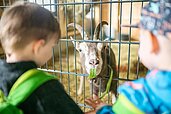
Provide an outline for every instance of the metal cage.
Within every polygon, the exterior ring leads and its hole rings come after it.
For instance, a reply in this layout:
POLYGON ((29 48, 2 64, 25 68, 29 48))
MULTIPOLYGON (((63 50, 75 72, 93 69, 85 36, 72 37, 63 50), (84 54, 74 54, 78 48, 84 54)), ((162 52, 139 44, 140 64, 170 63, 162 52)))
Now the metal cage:
MULTIPOLYGON (((67 92, 84 111, 89 110, 89 106, 85 105, 84 101, 87 97, 91 97, 91 93, 89 91, 89 86, 87 78, 86 79, 87 74, 83 74, 82 71, 79 59, 79 56, 70 40, 70 36, 73 36, 75 42, 78 41, 87 41, 85 40, 79 40, 80 36, 75 29, 67 29, 67 25, 70 23, 77 23, 81 25, 87 33, 89 33, 92 39, 95 26, 104 20, 108 22, 110 25, 101 28, 100 36, 101 42, 107 42, 112 49, 115 53, 117 64, 117 69, 118 73, 117 78, 118 86, 124 82, 127 81, 133 80, 145 75, 147 70, 139 61, 138 53, 139 41, 138 39, 139 35, 139 29, 128 27, 122 27, 123 24, 134 24, 138 22, 140 18, 140 13, 141 9, 144 5, 148 3, 148 0, 28 0, 28 1, 37 3, 51 11, 56 17, 60 23, 62 33, 62 37, 59 42, 52 50, 52 59, 47 62, 44 66, 40 67, 40 69, 53 74, 58 77, 61 82, 64 86, 67 92), (85 76, 84 80, 83 95, 77 95, 78 84, 80 83, 78 77, 85 76)), ((0 14, 2 14, 3 10, 14 2, 16 0, 1 0, 0 5, 0 14)), ((105 96, 102 100, 108 103, 111 103, 111 98, 110 94, 105 96)), ((94 42, 93 38, 91 41, 94 42)))

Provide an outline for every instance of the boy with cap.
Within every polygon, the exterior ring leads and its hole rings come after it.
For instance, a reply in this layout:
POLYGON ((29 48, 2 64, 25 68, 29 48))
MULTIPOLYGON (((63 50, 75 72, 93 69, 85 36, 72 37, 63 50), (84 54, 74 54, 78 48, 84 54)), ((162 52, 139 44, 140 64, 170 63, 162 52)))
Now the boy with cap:
MULTIPOLYGON (((35 3, 23 2, 18 2, 5 10, 1 18, 0 25, 0 39, 4 50, 6 55, 6 60, 0 60, 0 88, 7 97, 11 88, 16 81, 20 76, 26 72, 36 68, 43 65, 47 61, 51 58, 52 54, 52 47, 56 45, 60 38, 61 31, 60 30, 60 26, 58 22, 54 17, 51 12, 35 3)), ((59 81, 54 79, 55 80, 50 80, 44 83, 38 88, 23 102, 17 106, 22 110, 24 114, 84 114, 81 110, 69 95, 65 91, 63 85, 59 81)), ((27 89, 29 88, 24 88, 27 89)))
POLYGON ((140 27, 140 41, 139 56, 142 62, 149 70, 146 77, 131 82, 127 82, 118 88, 118 92, 119 90, 119 95, 117 100, 112 106, 102 103, 99 99, 94 101, 93 99, 86 99, 86 103, 94 108, 94 111, 88 112, 86 114, 91 114, 95 113, 98 114, 171 114, 171 94, 170 96, 171 90, 171 0, 163 0, 159 1, 152 1, 146 6, 142 9, 140 24, 135 27, 140 27))

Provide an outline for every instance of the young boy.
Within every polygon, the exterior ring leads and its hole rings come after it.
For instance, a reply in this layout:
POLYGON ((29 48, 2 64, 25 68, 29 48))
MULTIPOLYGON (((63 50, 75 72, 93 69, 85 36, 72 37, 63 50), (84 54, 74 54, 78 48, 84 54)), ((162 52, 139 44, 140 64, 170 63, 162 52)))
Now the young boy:
POLYGON ((140 27, 140 43, 139 54, 141 61, 149 70, 148 74, 147 74, 146 78, 142 78, 131 82, 127 82, 119 88, 119 96, 116 102, 111 106, 107 105, 103 103, 99 100, 93 101, 93 99, 87 99, 86 101, 88 105, 92 106, 95 110, 86 114, 91 114, 95 113, 100 114, 171 114, 171 94, 170 96, 171 90, 171 0, 162 0, 160 1, 151 1, 148 5, 143 8, 141 15, 141 19, 139 27, 140 27))
MULTIPOLYGON (((15 82, 22 74, 31 69, 37 68, 37 67, 42 65, 51 58, 51 50, 54 45, 58 42, 61 33, 59 24, 52 14, 46 9, 36 4, 27 2, 18 2, 9 8, 5 10, 1 18, 0 25, 0 38, 4 51, 6 55, 6 60, 0 60, 0 88, 4 93, 7 97, 11 88, 15 82)), ((83 113, 77 105, 70 96, 68 96, 63 87, 58 80, 50 80, 42 85, 35 91, 31 95, 31 96, 18 106, 22 111, 23 109, 24 114, 81 114, 83 113)))

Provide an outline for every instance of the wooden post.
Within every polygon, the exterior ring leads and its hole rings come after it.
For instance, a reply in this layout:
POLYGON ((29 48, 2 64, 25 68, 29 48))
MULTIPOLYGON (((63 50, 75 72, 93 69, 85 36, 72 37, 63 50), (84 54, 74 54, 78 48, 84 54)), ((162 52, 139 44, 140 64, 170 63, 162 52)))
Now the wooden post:
MULTIPOLYGON (((104 21, 108 21, 109 13, 108 14, 109 10, 109 4, 108 3, 104 4, 103 3, 101 4, 96 4, 94 5, 95 13, 95 25, 97 25, 101 20, 104 21)), ((102 2, 108 1, 110 0, 102 0, 102 2)))
MULTIPOLYGON (((110 9, 109 10, 110 4, 109 3, 105 3, 107 4, 102 4, 102 20, 104 21, 108 21, 109 23, 109 13, 107 13, 111 11, 109 11, 110 9)), ((108 0, 103 0, 103 2, 106 2, 110 0, 108 0)))

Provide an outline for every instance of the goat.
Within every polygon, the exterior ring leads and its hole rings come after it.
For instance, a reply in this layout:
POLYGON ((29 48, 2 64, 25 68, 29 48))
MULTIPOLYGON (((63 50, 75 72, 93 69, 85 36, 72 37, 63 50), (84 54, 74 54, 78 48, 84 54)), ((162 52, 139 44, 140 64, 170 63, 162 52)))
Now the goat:
MULTIPOLYGON (((79 53, 80 57, 80 61, 82 69, 83 69, 83 73, 88 74, 90 74, 90 69, 95 68, 96 70, 96 78, 90 80, 90 85, 94 84, 92 85, 90 89, 93 94, 93 95, 98 96, 99 92, 105 92, 107 84, 111 74, 110 74, 112 70, 113 72, 113 79, 116 78, 117 74, 116 65, 115 55, 113 51, 106 43, 98 42, 99 41, 100 25, 102 24, 102 26, 109 23, 105 22, 107 21, 102 21, 102 23, 101 24, 99 23, 95 29, 93 39, 97 42, 74 42, 73 38, 71 37, 70 37, 74 46, 79 53)), ((82 37, 82 39, 84 35, 84 40, 90 40, 90 38, 79 24, 75 24, 76 29, 78 30, 82 37)), ((112 96, 117 94, 117 82, 116 80, 112 80, 111 86, 109 91, 113 93, 112 96)), ((81 94, 82 92, 83 82, 84 78, 82 75, 80 78, 80 84, 78 92, 78 94, 81 94)), ((70 23, 67 27, 74 27, 74 23, 70 23)), ((112 101, 113 103, 113 99, 112 97, 112 101)))

